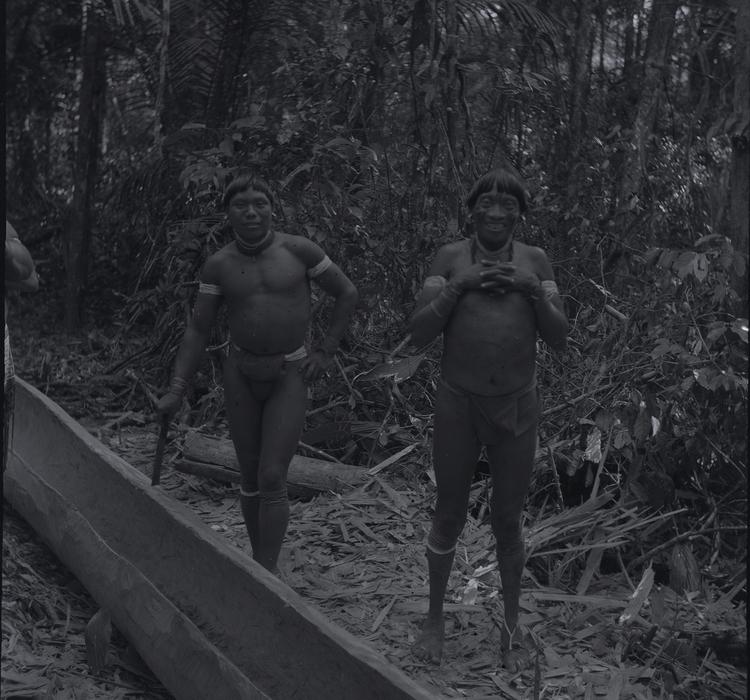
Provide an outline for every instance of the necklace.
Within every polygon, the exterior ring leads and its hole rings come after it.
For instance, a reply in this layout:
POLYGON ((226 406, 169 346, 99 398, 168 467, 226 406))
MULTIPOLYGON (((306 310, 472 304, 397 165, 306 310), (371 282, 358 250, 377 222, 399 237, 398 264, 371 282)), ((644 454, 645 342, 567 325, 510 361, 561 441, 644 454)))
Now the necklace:
POLYGON ((512 262, 513 258, 513 239, 511 238, 502 248, 493 251, 483 246, 475 234, 471 239, 471 258, 472 264, 476 262, 477 252, 481 253, 483 258, 496 262, 512 262))
POLYGON ((235 234, 235 242, 238 249, 244 255, 251 257, 255 257, 269 247, 275 238, 273 230, 269 229, 265 236, 258 242, 253 244, 243 241, 240 237, 235 234))

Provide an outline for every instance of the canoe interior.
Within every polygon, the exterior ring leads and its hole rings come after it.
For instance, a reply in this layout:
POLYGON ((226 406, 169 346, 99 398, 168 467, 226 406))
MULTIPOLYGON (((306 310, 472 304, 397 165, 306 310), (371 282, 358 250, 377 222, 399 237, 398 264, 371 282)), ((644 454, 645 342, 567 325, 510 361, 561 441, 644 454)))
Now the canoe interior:
MULTIPOLYGON (((35 493, 34 481, 72 506, 117 559, 131 565, 199 629, 206 639, 260 690, 273 698, 378 698, 389 699, 434 697, 366 645, 328 621, 321 613, 308 607, 299 596, 205 525, 186 507, 151 485, 148 478, 97 441, 50 399, 17 378, 15 414, 10 456, 3 486, 10 501, 14 492, 35 493)), ((90 561, 71 568, 85 586, 97 567, 108 566, 108 562, 90 561)))

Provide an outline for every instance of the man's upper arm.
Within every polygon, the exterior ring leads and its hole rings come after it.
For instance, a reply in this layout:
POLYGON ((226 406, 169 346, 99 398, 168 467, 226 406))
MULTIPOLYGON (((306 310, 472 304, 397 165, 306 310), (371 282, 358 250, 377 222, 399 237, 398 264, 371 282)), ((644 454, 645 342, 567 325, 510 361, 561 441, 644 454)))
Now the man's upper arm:
POLYGON ((320 286, 326 293, 337 297, 354 289, 354 285, 336 263, 334 263, 318 245, 308 239, 300 237, 294 241, 294 251, 305 265, 308 278, 320 286))
POLYGON ((445 286, 451 269, 452 255, 449 246, 443 246, 438 252, 429 269, 428 274, 424 281, 423 286, 417 298, 416 306, 415 310, 419 310, 436 298, 441 292, 445 286))
POLYGON ((539 277, 544 295, 551 300, 554 305, 562 311, 565 309, 557 287, 552 266, 545 252, 540 248, 536 248, 535 263, 537 276, 539 277))
POLYGON ((223 294, 220 282, 220 268, 218 259, 214 255, 207 260, 199 276, 199 285, 191 321, 194 328, 202 333, 208 333, 213 325, 219 308, 223 299, 223 294))

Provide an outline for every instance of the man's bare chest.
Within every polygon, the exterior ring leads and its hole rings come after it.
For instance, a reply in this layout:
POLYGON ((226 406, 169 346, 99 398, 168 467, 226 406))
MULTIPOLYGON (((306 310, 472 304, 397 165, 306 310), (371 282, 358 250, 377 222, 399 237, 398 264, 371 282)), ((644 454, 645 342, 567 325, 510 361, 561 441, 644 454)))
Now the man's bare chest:
POLYGON ((222 288, 227 301, 244 300, 250 297, 271 295, 278 296, 287 296, 306 293, 309 288, 305 266, 291 254, 281 251, 272 255, 252 257, 248 256, 237 256, 222 271, 222 288))

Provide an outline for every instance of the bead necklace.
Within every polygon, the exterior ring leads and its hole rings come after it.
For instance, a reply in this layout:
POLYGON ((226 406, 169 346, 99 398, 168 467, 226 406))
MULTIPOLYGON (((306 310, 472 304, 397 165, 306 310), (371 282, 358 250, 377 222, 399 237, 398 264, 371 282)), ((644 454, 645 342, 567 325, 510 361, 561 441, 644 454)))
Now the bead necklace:
POLYGON ((273 231, 271 228, 259 242, 252 244, 242 240, 239 236, 235 234, 235 242, 238 249, 241 253, 249 257, 254 258, 270 246, 274 239, 275 235, 273 231))
POLYGON ((483 259, 487 259, 493 262, 512 262, 513 258, 513 241, 512 237, 500 250, 491 250, 482 245, 475 234, 471 239, 471 261, 473 265, 476 261, 478 252, 482 254, 483 259))

